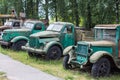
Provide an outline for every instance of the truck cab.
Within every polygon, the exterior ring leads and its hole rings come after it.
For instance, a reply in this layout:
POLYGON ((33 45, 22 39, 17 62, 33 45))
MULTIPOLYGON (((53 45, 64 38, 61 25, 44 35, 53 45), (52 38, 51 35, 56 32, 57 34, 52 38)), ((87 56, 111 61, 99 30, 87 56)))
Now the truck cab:
POLYGON ((0 42, 1 47, 5 48, 6 47, 10 47, 14 50, 21 50, 21 46, 25 45, 28 41, 29 39, 30 34, 36 33, 37 32, 44 31, 46 28, 43 22, 40 21, 28 20, 26 22, 25 20, 24 26, 21 27, 21 29, 10 29, 4 30, 2 36, 2 40, 0 42))
POLYGON ((27 51, 29 56, 33 56, 37 54, 44 55, 45 55, 46 59, 50 60, 49 59, 55 60, 56 59, 60 59, 60 58, 62 55, 63 49, 67 47, 67 46, 74 45, 75 43, 75 27, 72 23, 66 22, 55 22, 51 24, 50 24, 46 30, 47 31, 40 32, 30 35, 30 39, 28 43, 27 42, 26 46, 24 46, 21 48, 27 51))
POLYGON ((64 55, 63 66, 66 69, 71 69, 71 65, 75 65, 73 66, 83 68, 88 66, 90 67, 92 76, 95 77, 108 76, 110 72, 111 69, 115 67, 120 68, 120 25, 116 24, 104 24, 102 25, 96 25, 94 29, 95 31, 95 41, 81 41, 77 42, 77 45, 67 47, 64 51, 63 54, 64 55))
POLYGON ((4 24, 3 26, 0 26, 0 30, 1 32, 6 29, 17 29, 21 28, 20 25, 20 20, 16 20, 10 19, 12 20, 7 20, 4 24))

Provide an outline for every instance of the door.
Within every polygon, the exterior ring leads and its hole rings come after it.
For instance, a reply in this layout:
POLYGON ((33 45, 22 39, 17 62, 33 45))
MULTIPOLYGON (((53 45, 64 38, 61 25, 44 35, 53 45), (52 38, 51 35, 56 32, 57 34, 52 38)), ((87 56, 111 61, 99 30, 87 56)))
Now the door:
POLYGON ((119 39, 118 48, 118 56, 120 59, 120 41, 119 39))
POLYGON ((75 42, 74 37, 74 33, 73 26, 69 25, 67 25, 64 30, 64 36, 63 43, 63 47, 66 48, 67 46, 74 45, 75 42))

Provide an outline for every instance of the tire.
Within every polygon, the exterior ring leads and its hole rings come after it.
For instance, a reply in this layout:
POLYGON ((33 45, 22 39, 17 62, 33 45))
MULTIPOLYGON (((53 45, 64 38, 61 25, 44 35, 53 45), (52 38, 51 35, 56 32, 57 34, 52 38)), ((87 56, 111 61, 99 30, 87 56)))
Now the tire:
POLYGON ((110 72, 111 66, 109 60, 106 58, 102 58, 100 59, 95 63, 93 64, 92 68, 91 73, 93 77, 101 77, 108 76, 110 72))
POLYGON ((12 44, 11 48, 16 51, 22 50, 21 46, 23 46, 28 42, 24 40, 19 40, 21 41, 18 41, 12 44))
POLYGON ((63 61, 63 65, 64 69, 71 69, 72 65, 71 67, 71 64, 68 64, 69 56, 70 55, 66 55, 65 57, 64 55, 63 61))
POLYGON ((28 52, 28 56, 30 57, 34 57, 35 56, 34 53, 30 52, 28 52))
POLYGON ((49 48, 47 54, 46 55, 46 59, 49 60, 57 60, 61 58, 62 54, 62 53, 61 49, 57 46, 53 46, 49 48))
POLYGON ((0 46, 3 48, 9 48, 7 46, 3 45, 0 46))

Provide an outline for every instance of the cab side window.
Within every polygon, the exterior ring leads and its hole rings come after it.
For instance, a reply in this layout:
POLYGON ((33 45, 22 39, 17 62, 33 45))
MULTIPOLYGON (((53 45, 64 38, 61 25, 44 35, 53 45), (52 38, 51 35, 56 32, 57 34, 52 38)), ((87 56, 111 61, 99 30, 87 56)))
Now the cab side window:
POLYGON ((20 26, 20 22, 14 22, 13 27, 19 27, 20 26))
POLYGON ((70 26, 68 26, 67 31, 67 33, 72 33, 72 27, 70 26))
POLYGON ((68 34, 72 33, 72 26, 66 26, 65 30, 64 28, 64 33, 68 33, 68 34))
POLYGON ((42 26, 40 24, 36 24, 35 28, 33 29, 38 30, 42 30, 42 26))

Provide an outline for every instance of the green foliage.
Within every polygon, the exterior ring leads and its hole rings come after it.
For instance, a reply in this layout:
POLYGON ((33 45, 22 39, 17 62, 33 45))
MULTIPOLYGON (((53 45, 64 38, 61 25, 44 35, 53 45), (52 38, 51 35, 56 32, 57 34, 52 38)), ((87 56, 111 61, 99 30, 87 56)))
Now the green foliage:
POLYGON ((57 21, 65 21, 74 23, 77 26, 81 25, 88 29, 89 29, 95 26, 93 25, 100 24, 107 24, 118 23, 120 15, 119 16, 120 10, 120 1, 118 0, 0 0, 0 13, 5 14, 9 14, 11 9, 14 8, 16 11, 18 15, 20 13, 18 12, 24 11, 26 13, 27 17, 28 18, 32 18, 36 19, 40 18, 49 19, 49 18, 54 20, 57 21))

